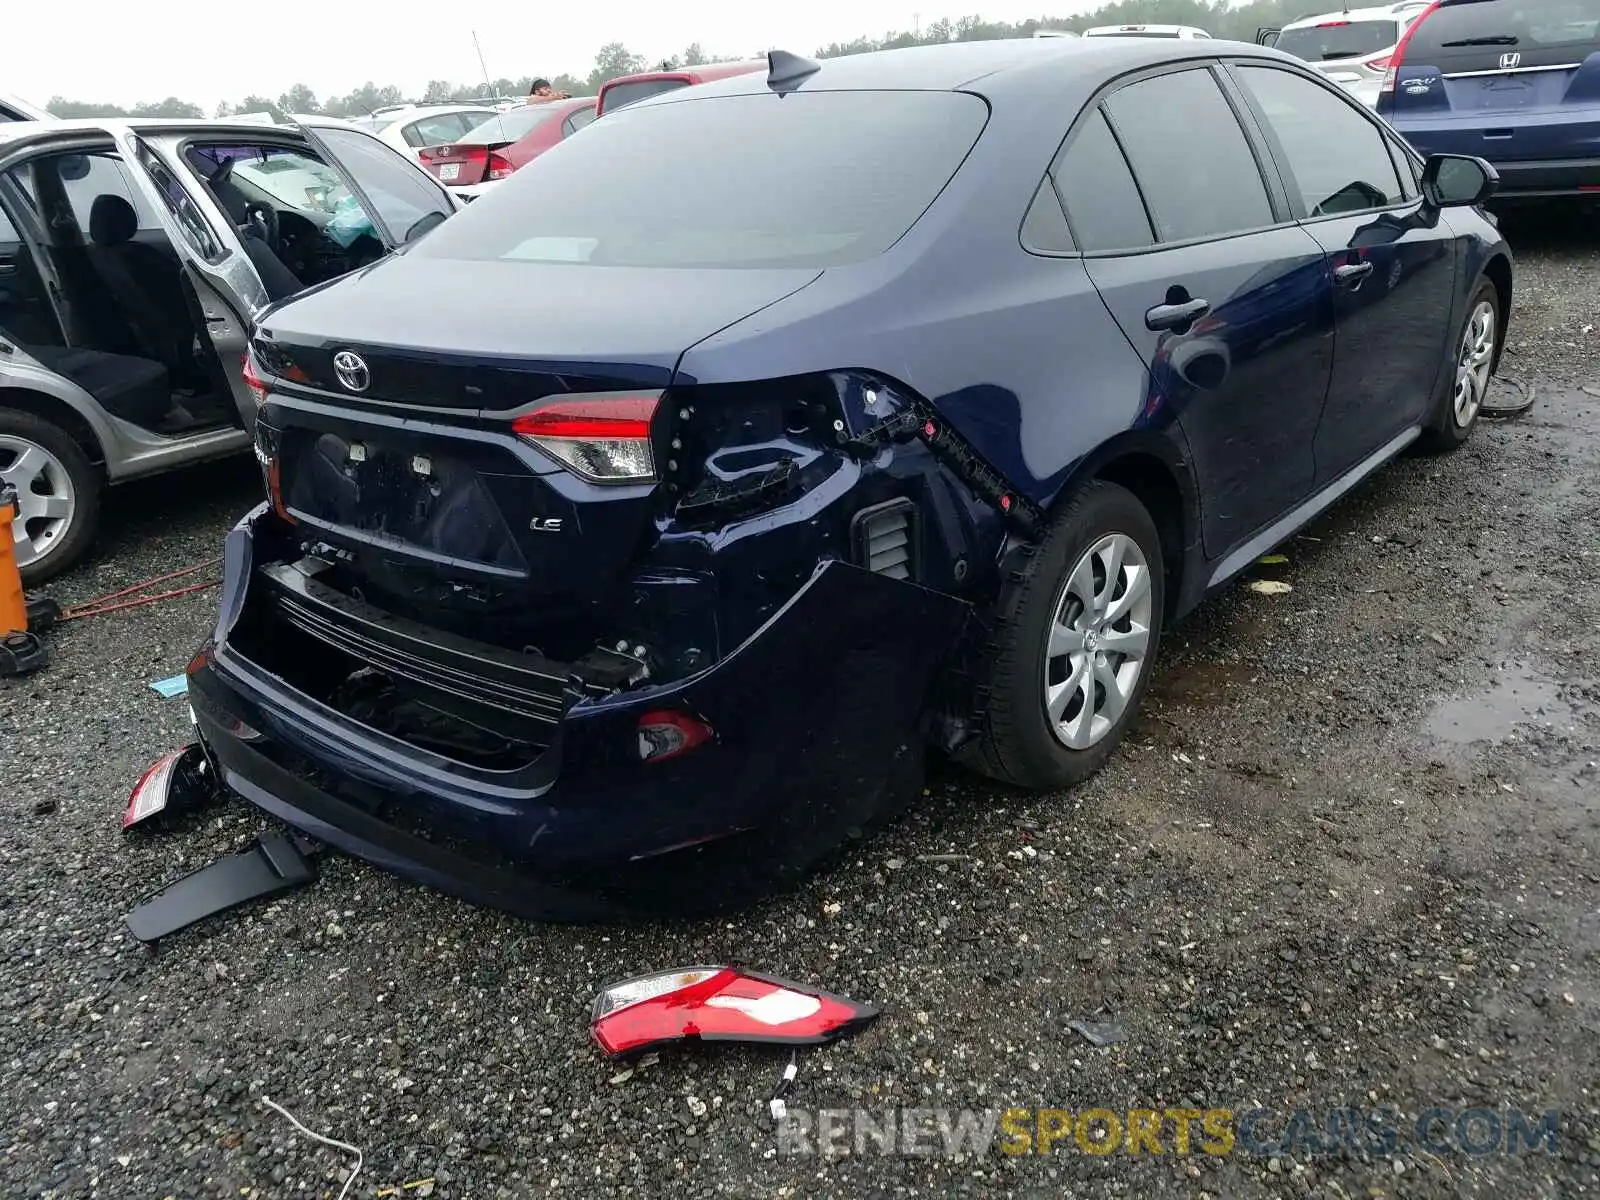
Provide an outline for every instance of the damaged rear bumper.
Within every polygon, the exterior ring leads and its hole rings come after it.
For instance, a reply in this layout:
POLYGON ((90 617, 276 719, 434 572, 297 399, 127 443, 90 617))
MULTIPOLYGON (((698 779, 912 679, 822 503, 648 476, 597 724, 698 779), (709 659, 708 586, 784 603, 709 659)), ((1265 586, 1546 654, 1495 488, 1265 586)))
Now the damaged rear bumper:
MULTIPOLYGON (((776 850, 763 867, 777 883, 799 864, 785 861, 783 830, 862 824, 897 764, 921 756, 919 722, 934 678, 969 614, 963 600, 837 561, 826 561, 772 618, 715 666, 674 683, 596 694, 577 681, 540 702, 555 705, 548 749, 510 770, 463 762, 375 728, 294 686, 244 653, 231 636, 242 612, 271 586, 254 553, 259 509, 228 535, 222 615, 212 639, 190 667, 190 696, 199 730, 230 791, 290 825, 355 856, 465 899, 538 919, 593 920, 629 908, 636 878, 658 876, 708 845, 752 843, 776 850), (664 709, 692 714, 715 732, 715 739, 677 758, 641 762, 639 718, 664 709)), ((334 606, 321 608, 301 594, 330 644, 375 631, 334 606)), ((377 643, 353 645, 379 657, 415 630, 400 622, 377 643)), ((433 667, 448 676, 460 663, 434 656, 433 667)), ((445 638, 451 649, 468 655, 471 645, 445 638)))

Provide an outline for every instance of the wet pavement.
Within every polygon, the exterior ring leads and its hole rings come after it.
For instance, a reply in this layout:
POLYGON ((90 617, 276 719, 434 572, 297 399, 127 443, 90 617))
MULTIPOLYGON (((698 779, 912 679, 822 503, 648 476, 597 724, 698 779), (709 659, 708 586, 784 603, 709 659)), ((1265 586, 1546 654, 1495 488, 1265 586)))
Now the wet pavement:
MULTIPOLYGON (((1293 541, 1266 574, 1293 589, 1277 596, 1234 587, 1169 634, 1143 720, 1104 774, 1068 795, 1023 799, 949 767, 935 770, 924 805, 795 893, 724 921, 595 929, 545 928, 482 912, 338 859, 315 888, 191 932, 152 953, 130 943, 120 917, 146 887, 240 844, 257 826, 238 808, 213 813, 176 836, 123 842, 115 820, 137 773, 184 734, 183 706, 146 686, 180 669, 210 616, 214 594, 62 628, 50 673, 0 690, 1 857, 0 1022, 6 1040, 0 1195, 315 1197, 338 1193, 345 1156, 301 1138, 262 1098, 366 1153, 352 1196, 430 1179, 400 1196, 839 1195, 1502 1197, 1600 1195, 1600 537, 1600 233, 1532 227, 1515 234, 1520 271, 1506 372, 1540 397, 1527 417, 1485 424, 1457 455, 1402 460, 1293 541), (765 1102, 788 1056, 751 1048, 670 1054, 625 1076, 586 1042, 587 1004, 600 983, 646 970, 727 956, 883 1005, 887 1015, 855 1041, 800 1054, 792 1110, 1019 1110, 984 1152, 886 1153, 846 1132, 828 1161, 780 1143, 765 1102), (1163 1113, 1157 1145, 1111 1146, 1070 1114, 1163 1113), (1171 1111, 1231 1112, 1229 1152, 1201 1131, 1183 1154, 1171 1111), (1349 1108, 1392 1132, 1319 1140, 1334 1111, 1349 1108), (1006 1153, 1007 1129, 1060 1130, 1051 1153, 1006 1153), (1115 1023, 1122 1040, 1094 1047, 1072 1022, 1115 1023)), ((78 600, 214 554, 222 530, 256 495, 249 460, 119 494, 102 552, 55 591, 78 600)))

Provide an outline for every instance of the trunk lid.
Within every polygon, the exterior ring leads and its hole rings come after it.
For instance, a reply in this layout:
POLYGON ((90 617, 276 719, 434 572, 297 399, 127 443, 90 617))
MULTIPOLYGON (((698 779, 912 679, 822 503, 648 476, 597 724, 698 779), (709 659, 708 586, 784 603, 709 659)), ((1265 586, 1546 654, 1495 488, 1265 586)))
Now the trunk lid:
MULTIPOLYGON (((631 589, 615 586, 653 535, 655 481, 603 483, 581 475, 512 430, 514 415, 554 396, 583 398, 602 393, 657 397, 669 387, 680 355, 693 344, 811 283, 820 273, 812 269, 730 271, 599 269, 552 264, 432 262, 400 254, 364 273, 303 296, 270 315, 258 333, 254 352, 270 393, 258 423, 269 484, 282 513, 348 554, 341 569, 372 602, 424 620, 514 645, 534 627, 559 641, 563 619, 591 627, 594 608, 630 599, 631 589), (349 360, 345 353, 359 357, 362 372, 352 378, 349 360)), ((658 468, 669 452, 665 443, 652 442, 658 468)))
POLYGON ((510 142, 481 143, 463 143, 425 148, 419 151, 419 160, 441 182, 455 187, 480 183, 510 173, 510 164, 499 154, 510 142), (491 174, 498 167, 502 173, 498 175, 491 174))

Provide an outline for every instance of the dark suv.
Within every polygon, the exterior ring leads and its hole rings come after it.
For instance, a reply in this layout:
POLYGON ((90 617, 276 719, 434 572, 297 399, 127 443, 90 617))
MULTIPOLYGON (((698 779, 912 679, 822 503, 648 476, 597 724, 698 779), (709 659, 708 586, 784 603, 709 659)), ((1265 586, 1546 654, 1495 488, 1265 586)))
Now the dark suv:
POLYGON ((1584 196, 1600 201, 1600 0, 1441 0, 1411 25, 1390 63, 1376 109, 1422 153, 1458 153, 1482 157, 1494 164, 1502 178, 1498 196, 1508 200, 1584 196))

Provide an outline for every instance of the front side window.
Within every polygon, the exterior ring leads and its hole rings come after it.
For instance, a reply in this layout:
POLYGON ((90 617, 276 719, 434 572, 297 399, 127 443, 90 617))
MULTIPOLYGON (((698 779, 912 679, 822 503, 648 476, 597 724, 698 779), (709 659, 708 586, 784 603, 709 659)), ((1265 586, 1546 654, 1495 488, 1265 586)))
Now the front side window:
POLYGON ((326 147, 377 211, 377 215, 398 242, 403 243, 435 221, 450 216, 454 209, 446 196, 417 166, 372 136, 352 129, 322 128, 315 131, 318 141, 326 147))
POLYGON ((1256 160, 1237 117, 1210 71, 1204 68, 1184 70, 1139 81, 1117 90, 1104 105, 1149 206, 1161 242, 1220 236, 1266 227, 1274 223, 1272 207, 1256 160))
POLYGON ((1285 70, 1254 66, 1237 68, 1240 81, 1259 106, 1280 149, 1293 187, 1298 188, 1308 216, 1316 217, 1367 211, 1403 202, 1405 195, 1381 130, 1351 105, 1318 84, 1285 70))
POLYGON ((874 257, 903 236, 951 179, 985 127, 989 108, 976 96, 952 92, 801 92, 748 94, 633 108, 605 116, 589 129, 537 158, 430 234, 413 253, 441 259, 557 262, 593 265, 682 268, 827 267, 874 257))

